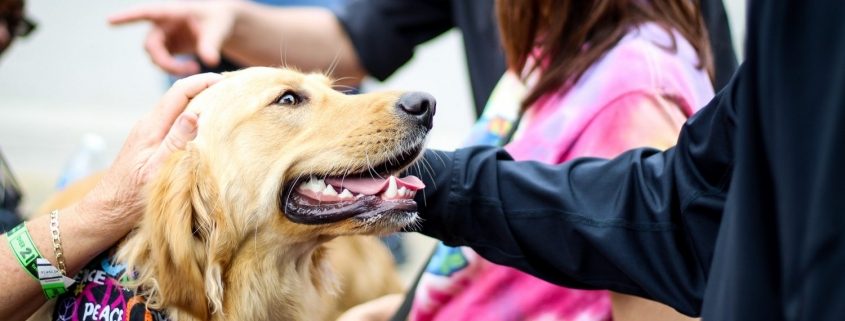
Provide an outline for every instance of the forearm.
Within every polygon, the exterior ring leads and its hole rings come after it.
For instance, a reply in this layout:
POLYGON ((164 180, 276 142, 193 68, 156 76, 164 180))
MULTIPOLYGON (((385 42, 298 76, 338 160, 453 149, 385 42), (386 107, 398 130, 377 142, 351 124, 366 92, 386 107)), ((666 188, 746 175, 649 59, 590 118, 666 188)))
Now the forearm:
MULTIPOLYGON (((92 206, 78 204, 60 211, 59 219, 61 240, 68 275, 73 276, 86 264, 97 255, 111 246, 127 232, 129 227, 110 223, 92 206)), ((0 239, 0 276, 0 289, 0 315, 8 316, 8 320, 25 320, 41 306, 45 301, 39 282, 31 277, 20 265, 11 250, 5 234, 0 239)), ((56 261, 50 228, 50 215, 40 215, 26 222, 27 228, 38 251, 56 267, 56 261)))
POLYGON ((725 90, 704 109, 686 123, 676 147, 663 152, 652 149, 631 150, 614 159, 579 159, 555 166, 533 162, 515 162, 504 150, 493 148, 466 148, 453 153, 427 152, 420 176, 427 186, 416 198, 422 219, 421 232, 440 239, 450 245, 467 245, 492 262, 515 267, 551 282, 572 287, 607 289, 657 300, 691 315, 699 312, 732 167, 734 118, 731 90, 725 90))
POLYGON ((514 162, 503 150, 475 148, 441 156, 427 157, 435 173, 446 171, 452 177, 439 176, 425 185, 438 187, 425 193, 428 201, 419 199, 423 221, 422 232, 452 245, 469 246, 492 262, 514 267, 551 282, 570 287, 590 289, 600 288, 659 300, 689 314, 696 313, 703 293, 708 262, 691 248, 699 247, 687 233, 712 233, 712 226, 699 226, 692 232, 681 219, 680 203, 671 191, 652 190, 649 185, 655 183, 653 173, 669 170, 657 158, 663 158, 656 150, 645 149, 627 153, 612 162, 598 159, 580 159, 562 166, 554 166, 533 162, 514 162), (473 169, 468 171, 445 170, 446 166, 473 169))
MULTIPOLYGON (((125 236, 138 221, 142 214, 145 200, 143 190, 150 178, 157 174, 159 166, 177 150, 183 150, 188 142, 196 136, 198 115, 183 111, 192 98, 221 79, 219 74, 201 74, 179 80, 165 94, 155 109, 134 126, 115 160, 96 185, 77 203, 59 212, 58 224, 66 267, 66 275, 76 275, 89 261, 125 236)), ((1 235, 0 240, 0 288, 0 317, 4 320, 22 320, 27 318, 45 302, 39 283, 19 264, 9 245, 8 235, 1 235)), ((25 223, 34 247, 53 264, 57 266, 53 245, 50 215, 41 215, 25 223)))
POLYGON ((332 12, 321 8, 276 8, 248 2, 237 2, 235 23, 232 34, 224 44, 223 51, 227 56, 244 65, 290 66, 305 71, 332 72, 331 76, 337 79, 341 79, 343 84, 357 84, 366 74, 348 37, 332 12))

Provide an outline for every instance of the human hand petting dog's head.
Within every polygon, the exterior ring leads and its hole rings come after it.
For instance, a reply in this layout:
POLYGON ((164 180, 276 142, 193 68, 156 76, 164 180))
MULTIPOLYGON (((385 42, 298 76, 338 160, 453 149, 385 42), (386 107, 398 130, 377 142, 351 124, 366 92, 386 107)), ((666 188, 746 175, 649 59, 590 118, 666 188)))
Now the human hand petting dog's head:
POLYGON ((155 108, 134 125, 121 150, 99 184, 80 203, 84 213, 99 213, 99 219, 107 223, 110 228, 124 233, 115 233, 121 237, 135 225, 142 214, 143 188, 172 153, 185 148, 186 144, 196 136, 198 115, 184 110, 192 98, 222 78, 219 74, 207 73, 184 78, 178 81, 167 91, 155 108))

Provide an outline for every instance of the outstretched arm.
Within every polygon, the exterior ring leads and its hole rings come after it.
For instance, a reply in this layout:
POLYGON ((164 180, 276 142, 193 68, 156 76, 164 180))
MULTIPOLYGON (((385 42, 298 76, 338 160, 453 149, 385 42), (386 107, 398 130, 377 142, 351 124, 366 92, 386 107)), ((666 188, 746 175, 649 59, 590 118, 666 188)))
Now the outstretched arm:
POLYGON ((445 241, 448 245, 468 245, 492 262, 515 267, 551 282, 572 287, 608 289, 662 301, 684 313, 693 315, 699 312, 732 167, 734 122, 736 97, 742 80, 742 71, 705 109, 687 121, 676 146, 664 152, 646 148, 631 150, 612 160, 585 158, 555 166, 534 162, 516 162, 503 150, 495 148, 469 148, 450 153, 429 151, 425 158, 430 170, 419 173, 428 187, 416 197, 423 220, 421 232, 445 241))
POLYGON ((174 56, 178 54, 196 54, 205 64, 213 66, 219 64, 221 51, 238 63, 244 66, 264 65, 271 66, 288 65, 307 71, 327 71, 331 68, 335 77, 349 77, 347 83, 357 83, 366 73, 360 63, 348 36, 332 12, 322 8, 279 8, 242 1, 182 1, 141 5, 109 17, 110 22, 117 25, 145 21, 152 23, 151 29, 145 41, 145 48, 153 62, 167 72, 175 74, 191 74, 199 71, 199 66, 193 61, 178 60, 174 56))
POLYGON ((206 65, 215 66, 220 62, 220 51, 242 66, 266 65, 270 66, 285 65, 305 71, 328 71, 340 84, 357 85, 366 74, 384 80, 411 58, 417 45, 433 38, 454 27, 452 4, 448 1, 370 0, 364 1, 352 1, 336 12, 321 8, 265 6, 247 1, 212 0, 200 2, 184 1, 144 4, 110 16, 109 21, 116 25, 146 21, 153 25, 145 41, 145 47, 153 63, 172 74, 190 74, 200 71, 197 62, 175 59, 174 54, 196 54, 206 65))

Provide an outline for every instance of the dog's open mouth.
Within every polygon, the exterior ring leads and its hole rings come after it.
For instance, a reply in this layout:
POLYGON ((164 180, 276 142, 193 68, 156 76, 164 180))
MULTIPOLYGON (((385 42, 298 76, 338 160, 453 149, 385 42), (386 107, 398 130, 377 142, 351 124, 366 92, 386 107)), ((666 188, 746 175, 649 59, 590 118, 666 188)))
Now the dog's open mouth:
POLYGON ((425 187, 420 179, 414 176, 399 178, 391 175, 387 178, 340 178, 334 177, 323 180, 314 178, 298 185, 291 193, 290 198, 285 205, 285 214, 294 222, 306 224, 322 224, 335 222, 363 214, 382 214, 388 212, 399 214, 416 212, 417 208, 416 203, 413 199, 417 191, 425 187))
POLYGON ((371 171, 364 173, 342 176, 330 176, 323 179, 312 176, 290 187, 282 201, 285 215, 293 222, 305 224, 324 224, 336 222, 354 217, 365 219, 379 215, 395 215, 416 216, 417 205, 414 200, 415 194, 426 186, 415 176, 396 177, 395 173, 406 167, 419 155, 420 149, 401 156, 395 165, 384 164, 373 168, 382 169, 378 173, 371 171))

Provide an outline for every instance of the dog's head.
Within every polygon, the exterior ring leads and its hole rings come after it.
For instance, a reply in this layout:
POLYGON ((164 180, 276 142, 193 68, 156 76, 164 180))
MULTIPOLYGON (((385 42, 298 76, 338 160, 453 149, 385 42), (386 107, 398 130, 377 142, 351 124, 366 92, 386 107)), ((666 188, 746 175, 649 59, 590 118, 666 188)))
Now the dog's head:
POLYGON ((417 216, 414 195, 424 185, 415 177, 396 178, 419 157, 436 108, 433 98, 426 94, 394 92, 348 95, 332 90, 330 80, 321 74, 306 74, 277 68, 251 68, 231 73, 193 99, 188 108, 199 115, 198 135, 185 151, 176 153, 165 166, 150 187, 147 213, 120 255, 129 265, 154 305, 173 306, 199 317, 221 307, 223 279, 227 269, 245 243, 269 251, 293 244, 321 242, 334 236, 350 234, 377 234, 395 231, 413 222, 417 216), (205 289, 209 302, 199 299, 196 291, 205 289), (150 242, 143 245, 131 242, 150 242))

